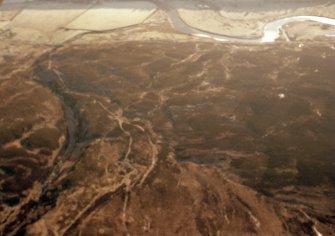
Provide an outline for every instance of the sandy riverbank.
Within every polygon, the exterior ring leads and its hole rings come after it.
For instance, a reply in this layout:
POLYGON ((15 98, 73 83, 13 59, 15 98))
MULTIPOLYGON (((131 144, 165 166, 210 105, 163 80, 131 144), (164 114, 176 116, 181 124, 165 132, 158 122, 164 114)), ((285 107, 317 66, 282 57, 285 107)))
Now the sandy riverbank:
MULTIPOLYGON (((216 1, 198 1, 198 3, 182 1, 174 1, 170 4, 177 9, 182 19, 189 25, 198 29, 214 33, 238 37, 261 37, 264 25, 276 19, 294 16, 305 15, 329 17, 330 18, 335 18, 335 3, 331 4, 327 3, 315 3, 308 2, 292 3, 288 2, 280 3, 272 3, 259 1, 243 2, 239 3, 215 0, 216 1)), ((301 24, 301 29, 305 28, 305 26, 301 24)), ((314 29, 311 29, 310 33, 314 33, 314 29)))
MULTIPOLYGON (((159 1, 107 1, 101 2, 79 1, 44 1, 6 0, 0 8, 0 37, 5 40, 23 41, 36 43, 59 44, 80 35, 99 33, 101 38, 115 30, 124 30, 124 33, 130 33, 125 37, 131 40, 140 40, 163 39, 171 40, 182 39, 190 39, 191 37, 175 28, 166 13, 168 7, 177 9, 181 19, 190 27, 208 32, 234 37, 251 38, 260 38, 263 33, 263 29, 266 24, 277 19, 293 16, 306 15, 320 16, 335 18, 335 4, 301 2, 297 3, 262 3, 255 1, 240 3, 221 1, 171 1, 163 3, 159 1)), ((325 27, 318 24, 300 23, 287 25, 285 29, 290 40, 299 40, 312 39, 324 35, 332 35, 335 31, 335 26, 325 27)))

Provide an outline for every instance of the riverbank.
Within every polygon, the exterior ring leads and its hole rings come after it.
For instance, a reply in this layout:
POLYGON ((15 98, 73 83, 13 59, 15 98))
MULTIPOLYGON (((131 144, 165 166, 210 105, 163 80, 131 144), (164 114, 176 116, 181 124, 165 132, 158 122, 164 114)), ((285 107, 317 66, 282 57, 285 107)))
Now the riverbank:
POLYGON ((150 40, 154 39, 171 40, 214 40, 241 43, 253 43, 272 42, 281 38, 282 41, 319 39, 325 38, 326 35, 333 35, 335 31, 335 26, 316 23, 304 22, 298 25, 295 21, 300 21, 297 16, 313 16, 335 18, 335 4, 315 3, 287 3, 281 4, 269 3, 263 4, 257 3, 239 4, 216 1, 197 1, 193 2, 181 1, 162 2, 158 1, 141 1, 69 2, 60 1, 56 2, 40 1, 27 2, 23 1, 5 1, 0 8, 0 37, 3 42, 7 40, 13 41, 55 45, 74 40, 93 37, 98 40, 118 40, 123 33, 123 40, 150 40), (282 24, 277 19, 285 19, 282 24))
POLYGON ((277 19, 301 15, 308 16, 317 16, 331 18, 335 18, 335 3, 315 2, 308 2, 304 1, 296 3, 293 2, 275 3, 259 1, 241 2, 240 3, 215 0, 213 1, 197 1, 196 3, 183 1, 172 1, 171 3, 178 11, 182 19, 189 25, 198 29, 218 34, 227 35, 234 37, 244 37, 248 38, 253 37, 261 37, 262 35, 264 26, 268 23, 277 19))

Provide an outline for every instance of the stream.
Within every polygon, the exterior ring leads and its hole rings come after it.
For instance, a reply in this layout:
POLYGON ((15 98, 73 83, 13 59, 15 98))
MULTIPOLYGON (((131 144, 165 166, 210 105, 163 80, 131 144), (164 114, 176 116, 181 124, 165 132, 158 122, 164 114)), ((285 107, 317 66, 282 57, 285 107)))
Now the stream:
MULTIPOLYGON (((283 30, 282 27, 290 23, 297 22, 312 21, 324 24, 329 25, 335 26, 335 19, 328 18, 324 17, 314 16, 294 16, 278 19, 270 22, 266 24, 263 30, 263 36, 258 38, 251 38, 235 37, 224 35, 212 33, 194 28, 183 21, 176 9, 169 8, 166 12, 167 12, 170 22, 176 30, 183 33, 192 35, 198 37, 209 38, 218 41, 227 42, 250 43, 272 43, 276 41, 280 37, 283 30)), ((326 37, 333 37, 335 34, 327 34, 326 37)))

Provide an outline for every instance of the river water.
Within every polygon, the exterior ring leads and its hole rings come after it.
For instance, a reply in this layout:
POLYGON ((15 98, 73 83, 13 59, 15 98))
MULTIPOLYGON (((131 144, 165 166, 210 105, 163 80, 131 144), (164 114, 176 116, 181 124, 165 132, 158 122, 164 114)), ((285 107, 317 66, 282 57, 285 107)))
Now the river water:
MULTIPOLYGON (((218 34, 212 33, 195 28, 185 23, 181 18, 177 10, 175 9, 171 9, 167 11, 170 21, 176 30, 188 34, 199 37, 208 38, 218 41, 228 42, 249 43, 272 43, 276 41, 281 35, 282 27, 287 24, 297 22, 312 21, 317 22, 322 24, 335 26, 335 19, 328 18, 324 17, 314 16, 294 16, 278 19, 270 22, 266 24, 263 30, 263 36, 258 38, 249 38, 235 37, 218 34)), ((324 36, 330 37, 334 36, 333 34, 328 34, 324 36)))

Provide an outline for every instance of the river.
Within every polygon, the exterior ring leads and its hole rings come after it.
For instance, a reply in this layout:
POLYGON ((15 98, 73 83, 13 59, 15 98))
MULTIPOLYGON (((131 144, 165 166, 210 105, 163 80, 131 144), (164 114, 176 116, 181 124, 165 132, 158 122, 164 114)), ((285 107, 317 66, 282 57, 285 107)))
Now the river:
MULTIPOLYGON (((191 26, 184 22, 179 15, 178 10, 170 8, 166 12, 173 27, 180 32, 198 37, 209 38, 218 41, 227 42, 250 43, 272 43, 278 40, 281 35, 282 27, 290 23, 297 22, 312 21, 317 22, 323 24, 335 26, 335 19, 328 18, 324 17, 314 16, 294 16, 278 19, 270 22, 265 25, 263 32, 262 37, 255 38, 251 38, 235 37, 213 33, 198 29, 191 26)), ((327 34, 326 37, 330 37, 334 36, 334 34, 327 34)))

